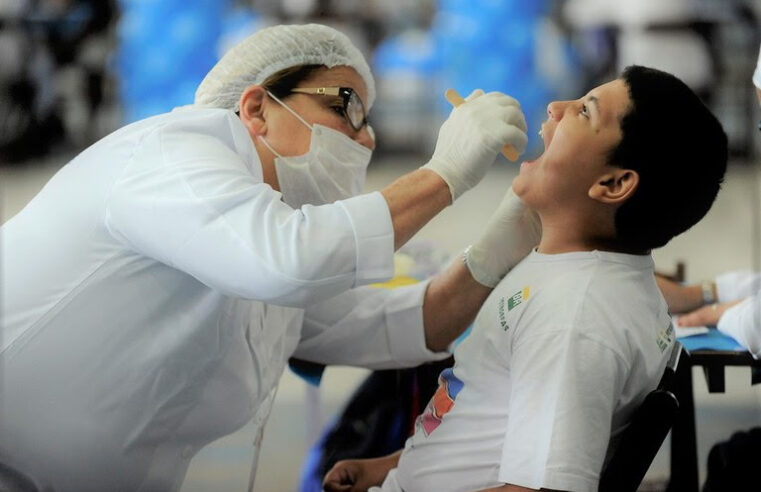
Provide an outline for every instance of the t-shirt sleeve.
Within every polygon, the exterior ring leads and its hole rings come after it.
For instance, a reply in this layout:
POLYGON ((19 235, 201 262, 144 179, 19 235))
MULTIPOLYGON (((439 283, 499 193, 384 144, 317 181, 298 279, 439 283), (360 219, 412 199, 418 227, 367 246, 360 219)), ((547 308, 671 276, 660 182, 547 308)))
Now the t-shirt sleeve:
POLYGON ((627 371, 623 358, 603 343, 578 333, 571 326, 558 330, 532 334, 514 341, 509 369, 512 386, 499 477, 500 481, 525 487, 580 491, 596 491, 610 436, 613 412, 623 388, 627 371))
POLYGON ((299 307, 331 297, 349 288, 387 279, 393 274, 393 231, 387 205, 380 194, 368 194, 321 206, 307 206, 294 210, 280 200, 281 194, 263 183, 233 149, 214 136, 182 129, 167 128, 155 131, 144 139, 124 173, 112 188, 104 221, 113 236, 132 250, 195 277, 199 281, 228 295, 299 307))

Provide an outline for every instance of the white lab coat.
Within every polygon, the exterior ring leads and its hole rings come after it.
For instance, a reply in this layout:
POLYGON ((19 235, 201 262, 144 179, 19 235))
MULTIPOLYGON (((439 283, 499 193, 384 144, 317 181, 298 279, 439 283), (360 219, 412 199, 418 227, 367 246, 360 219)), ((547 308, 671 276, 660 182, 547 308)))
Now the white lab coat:
POLYGON ((742 302, 725 311, 719 320, 717 328, 724 333, 736 339, 742 346, 746 348, 757 358, 761 358, 761 273, 755 273, 748 270, 738 270, 719 275, 716 279, 718 302, 723 303, 739 300, 742 302))
POLYGON ((279 377, 291 355, 311 361, 379 368, 407 366, 446 356, 426 350, 422 327, 423 284, 393 291, 363 285, 392 276, 393 235, 390 214, 382 196, 376 192, 323 206, 291 210, 263 180, 261 166, 247 130, 231 111, 187 107, 124 127, 90 147, 59 171, 25 209, 0 228, 0 460, 33 477, 42 489, 60 491, 147 490, 179 490, 191 457, 206 444, 243 426, 253 417, 260 428, 268 416, 279 377))

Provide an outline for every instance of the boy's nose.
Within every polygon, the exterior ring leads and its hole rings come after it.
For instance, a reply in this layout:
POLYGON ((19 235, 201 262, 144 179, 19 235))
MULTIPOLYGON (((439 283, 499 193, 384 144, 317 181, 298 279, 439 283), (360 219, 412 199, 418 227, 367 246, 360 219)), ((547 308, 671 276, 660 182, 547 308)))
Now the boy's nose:
POLYGON ((567 104, 567 101, 554 101, 547 105, 547 112, 548 118, 556 121, 561 120, 564 109, 567 104))

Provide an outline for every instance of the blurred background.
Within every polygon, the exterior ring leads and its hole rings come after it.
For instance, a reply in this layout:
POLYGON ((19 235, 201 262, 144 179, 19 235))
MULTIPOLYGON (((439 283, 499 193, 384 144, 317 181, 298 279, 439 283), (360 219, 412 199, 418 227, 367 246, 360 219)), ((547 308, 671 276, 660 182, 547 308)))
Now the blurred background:
MULTIPOLYGON (((122 125, 192 102, 198 82, 229 47, 258 29, 272 24, 318 22, 334 26, 347 34, 368 58, 376 78, 379 95, 369 118, 377 136, 378 147, 368 172, 367 191, 375 190, 426 161, 449 109, 442 92, 452 86, 464 95, 477 88, 504 91, 520 100, 529 125, 529 158, 541 153, 541 141, 536 134, 550 100, 577 98, 596 85, 616 77, 623 67, 636 62, 672 72, 693 88, 720 119, 729 137, 731 160, 726 183, 715 206, 703 222, 654 253, 659 269, 668 272, 684 261, 687 281, 696 282, 734 268, 761 268, 761 161, 758 106, 751 80, 761 41, 761 0, 121 0, 0 0, 0 223, 14 216, 41 188, 50 176, 81 150, 122 125)), ((328 368, 318 390, 286 370, 265 437, 255 491, 297 491, 300 467, 325 423, 332 418, 368 372, 358 369, 328 368)), ((749 370, 740 368, 728 372, 727 394, 708 395, 701 374, 695 372, 699 455, 703 475, 709 446, 738 430, 761 424, 761 388, 750 386, 749 370)), ((442 259, 456 254, 474 238, 518 170, 501 158, 476 193, 468 194, 429 224, 417 237, 442 259)), ((253 435, 249 426, 213 444, 194 457, 182 491, 244 490, 248 481, 253 435)), ((654 488, 668 473, 668 456, 662 452, 647 475, 654 488)))

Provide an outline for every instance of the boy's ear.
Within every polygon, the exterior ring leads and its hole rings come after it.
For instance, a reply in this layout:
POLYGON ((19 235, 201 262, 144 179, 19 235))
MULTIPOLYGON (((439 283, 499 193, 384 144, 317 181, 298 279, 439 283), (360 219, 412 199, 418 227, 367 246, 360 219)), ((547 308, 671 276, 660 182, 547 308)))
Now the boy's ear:
POLYGON ((588 194, 590 198, 606 204, 619 205, 629 199, 637 189, 639 182, 639 176, 636 171, 628 169, 615 169, 602 175, 598 179, 589 190, 588 194))
POLYGON ((265 135, 267 130, 264 112, 264 108, 266 104, 267 96, 266 90, 262 86, 256 85, 252 85, 245 89, 240 98, 239 103, 239 115, 241 120, 246 127, 253 138, 261 135, 265 135))

